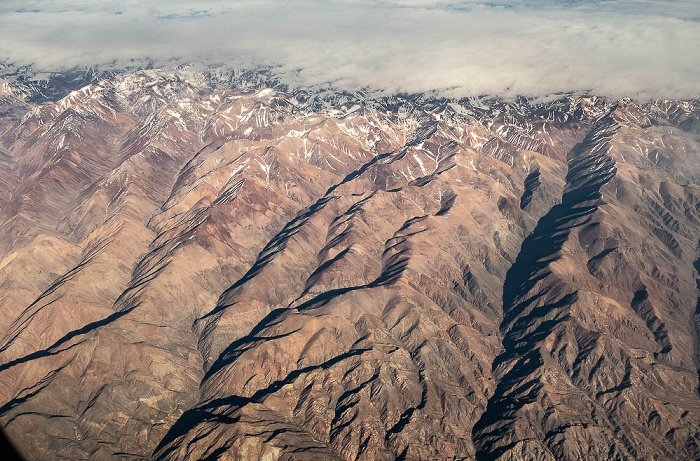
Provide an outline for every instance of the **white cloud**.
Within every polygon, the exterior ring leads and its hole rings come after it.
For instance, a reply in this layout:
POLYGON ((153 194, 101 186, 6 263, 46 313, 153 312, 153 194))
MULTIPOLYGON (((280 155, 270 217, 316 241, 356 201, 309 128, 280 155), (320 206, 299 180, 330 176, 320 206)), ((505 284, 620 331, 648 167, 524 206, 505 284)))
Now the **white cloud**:
POLYGON ((696 0, 489 0, 329 0, 284 1, 278 0, 210 1, 92 2, 85 0, 28 1, 6 0, 0 8, 0 60, 48 69, 142 58, 164 59, 173 58, 226 61, 235 66, 270 65, 293 84, 332 84, 343 89, 371 88, 389 91, 416 92, 438 90, 453 96, 492 94, 539 96, 558 92, 585 91, 617 97, 625 95, 640 97, 700 97, 700 7, 696 0))

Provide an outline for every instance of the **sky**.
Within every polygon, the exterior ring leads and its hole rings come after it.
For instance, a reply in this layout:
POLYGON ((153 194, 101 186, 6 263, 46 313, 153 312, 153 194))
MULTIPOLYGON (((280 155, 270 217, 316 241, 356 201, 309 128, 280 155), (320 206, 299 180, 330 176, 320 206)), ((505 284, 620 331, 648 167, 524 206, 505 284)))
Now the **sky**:
POLYGON ((450 97, 494 95, 538 97, 569 92, 586 92, 610 97, 657 98, 700 98, 700 0, 293 0, 187 1, 183 0, 121 1, 58 0, 2 0, 0 7, 0 61, 50 71, 77 66, 116 65, 146 58, 159 62, 171 59, 221 64, 238 68, 272 66, 281 79, 294 85, 327 85, 346 90, 372 89, 390 93, 435 91, 450 97))

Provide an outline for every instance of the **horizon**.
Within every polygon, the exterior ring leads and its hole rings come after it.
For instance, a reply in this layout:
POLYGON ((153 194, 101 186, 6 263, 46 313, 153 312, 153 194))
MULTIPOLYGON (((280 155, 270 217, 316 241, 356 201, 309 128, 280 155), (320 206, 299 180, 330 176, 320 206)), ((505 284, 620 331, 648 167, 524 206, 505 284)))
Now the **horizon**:
POLYGON ((507 97, 540 97, 563 93, 588 93, 612 98, 687 99, 700 96, 700 52, 693 45, 700 42, 700 10, 693 2, 680 0, 621 0, 568 2, 561 0, 503 0, 494 2, 421 0, 407 1, 346 0, 281 2, 277 0, 245 1, 229 5, 224 2, 161 1, 116 3, 61 0, 45 6, 41 1, 22 2, 15 0, 0 8, 0 50, 0 62, 18 67, 29 66, 38 71, 58 71, 77 67, 126 66, 147 58, 159 64, 169 61, 216 63, 232 68, 271 68, 281 81, 291 86, 327 86, 343 91, 374 90, 393 94, 433 92, 452 98, 489 95, 507 97))

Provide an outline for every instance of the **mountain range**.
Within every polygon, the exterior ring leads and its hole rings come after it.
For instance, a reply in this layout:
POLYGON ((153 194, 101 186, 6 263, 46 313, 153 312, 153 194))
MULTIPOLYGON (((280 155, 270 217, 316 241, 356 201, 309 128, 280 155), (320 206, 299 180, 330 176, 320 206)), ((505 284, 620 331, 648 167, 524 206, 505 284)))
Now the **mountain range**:
POLYGON ((266 71, 223 71, 178 67, 123 71, 76 70, 42 77, 4 71, 0 92, 0 425, 26 459, 355 460, 700 459, 699 345, 700 315, 700 99, 639 101, 570 94, 545 99, 447 98, 429 94, 392 95, 285 86, 266 71))

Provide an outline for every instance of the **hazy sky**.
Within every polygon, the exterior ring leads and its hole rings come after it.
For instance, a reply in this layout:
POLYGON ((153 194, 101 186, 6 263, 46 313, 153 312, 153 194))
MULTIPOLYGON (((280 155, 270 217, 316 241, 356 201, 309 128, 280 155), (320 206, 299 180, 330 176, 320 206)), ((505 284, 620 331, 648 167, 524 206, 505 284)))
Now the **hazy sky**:
POLYGON ((700 0, 618 0, 596 1, 568 0, 462 0, 315 0, 169 1, 3 0, 0 4, 0 60, 46 69, 118 62, 147 57, 157 60, 175 57, 187 60, 226 62, 235 67, 272 66, 292 84, 331 84, 344 89, 370 88, 391 91, 417 92, 435 90, 454 96, 493 94, 535 96, 568 91, 585 91, 617 97, 700 97, 700 0))

